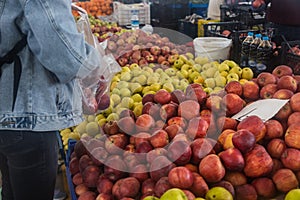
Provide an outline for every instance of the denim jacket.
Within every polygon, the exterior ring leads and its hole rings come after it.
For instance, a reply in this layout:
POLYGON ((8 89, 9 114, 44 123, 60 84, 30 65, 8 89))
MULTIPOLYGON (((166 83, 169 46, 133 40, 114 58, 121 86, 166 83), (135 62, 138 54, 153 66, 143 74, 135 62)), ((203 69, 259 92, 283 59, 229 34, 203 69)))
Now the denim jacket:
POLYGON ((0 0, 0 57, 2 57, 13 48, 16 43, 21 39, 22 35, 26 35, 28 45, 18 54, 22 66, 22 70, 14 109, 12 109, 14 71, 13 64, 5 64, 1 67, 0 88, 0 129, 13 129, 39 131, 44 131, 57 130, 76 125, 82 121, 82 110, 81 99, 76 82, 76 78, 81 78, 91 72, 96 66, 100 66, 100 58, 94 48, 85 42, 83 34, 77 31, 76 24, 71 12, 71 0, 0 0))

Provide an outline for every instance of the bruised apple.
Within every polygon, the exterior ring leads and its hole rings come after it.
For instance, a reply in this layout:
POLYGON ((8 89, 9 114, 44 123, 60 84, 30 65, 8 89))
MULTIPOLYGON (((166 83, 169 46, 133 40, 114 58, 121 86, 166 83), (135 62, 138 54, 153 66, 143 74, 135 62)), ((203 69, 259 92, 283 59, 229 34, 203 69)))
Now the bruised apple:
POLYGON ((214 183, 220 181, 225 175, 225 169, 219 157, 220 156, 218 156, 214 154, 210 154, 206 156, 200 161, 199 168, 199 174, 204 177, 204 179, 208 182, 214 183))
POLYGON ((244 172, 246 176, 253 178, 259 177, 267 175, 272 171, 273 163, 272 159, 265 149, 262 145, 256 144, 254 148, 250 151, 244 155, 245 163, 244 172))

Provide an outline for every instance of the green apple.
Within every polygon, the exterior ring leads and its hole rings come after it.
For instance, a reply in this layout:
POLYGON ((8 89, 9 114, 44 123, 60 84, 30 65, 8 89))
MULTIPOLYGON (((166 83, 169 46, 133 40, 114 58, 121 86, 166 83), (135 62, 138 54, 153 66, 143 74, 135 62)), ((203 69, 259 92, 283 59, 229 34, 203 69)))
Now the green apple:
POLYGON ((189 74, 189 79, 192 81, 197 77, 201 75, 199 72, 195 71, 193 71, 193 72, 189 74))
POLYGON ((206 64, 202 65, 202 71, 206 71, 207 69, 211 68, 211 63, 204 63, 206 64))
POLYGON ((184 75, 183 75, 181 70, 179 71, 177 71, 175 76, 174 76, 171 78, 176 77, 177 79, 181 79, 185 78, 184 75))
POLYGON ((155 72, 160 74, 165 71, 161 68, 158 68, 155 70, 155 72))
POLYGON ((134 69, 131 71, 132 77, 136 77, 140 75, 142 72, 142 70, 140 69, 134 69))
POLYGON ((170 188, 172 189, 168 189, 160 198, 160 200, 188 200, 187 196, 185 194, 181 189, 177 188, 170 188))
POLYGON ((201 65, 203 65, 209 62, 209 59, 206 57, 197 56, 194 60, 195 60, 195 62, 201 65))
POLYGON ((153 71, 152 73, 148 71, 143 71, 143 69, 141 74, 146 76, 148 78, 150 76, 152 76, 153 71))
POLYGON ((227 83, 229 79, 231 81, 234 80, 239 81, 239 75, 235 73, 232 72, 230 73, 226 76, 227 80, 227 83))
POLYGON ((101 113, 100 113, 96 115, 95 120, 95 121, 99 121, 101 119, 105 119, 105 116, 101 113))
POLYGON ((147 66, 146 66, 142 68, 144 72, 145 71, 146 71, 150 73, 151 75, 153 73, 153 69, 151 67, 147 66))
POLYGON ((121 72, 120 80, 123 81, 127 81, 127 82, 131 80, 132 77, 130 76, 132 76, 131 73, 132 72, 123 72, 122 74, 121 72))
POLYGON ((226 78, 220 75, 216 77, 215 76, 215 80, 216 86, 220 87, 224 87, 225 86, 227 82, 226 78))
POLYGON ((145 196, 147 197, 143 198, 143 200, 158 200, 160 199, 154 196, 145 196))
POLYGON ((228 77, 226 76, 230 73, 227 71, 224 71, 220 72, 220 75, 224 77, 228 77))
POLYGON ((189 52, 188 52, 185 54, 188 59, 194 59, 194 57, 195 57, 193 53, 189 52))
POLYGON ((125 72, 130 72, 131 71, 129 67, 125 66, 121 68, 123 69, 120 71, 125 72))
POLYGON ((192 68, 192 65, 187 64, 183 64, 181 67, 181 70, 186 70, 187 71, 192 68))
POLYGON ((150 86, 145 86, 142 91, 142 93, 143 95, 148 92, 151 91, 152 91, 150 86))
POLYGON ((131 109, 133 107, 134 101, 131 97, 124 97, 123 99, 122 97, 121 103, 120 103, 123 108, 127 108, 131 109))
POLYGON ((142 114, 143 105, 140 101, 140 103, 135 105, 133 109, 133 112, 137 118, 139 116, 142 114))
POLYGON ((129 84, 128 82, 124 81, 119 81, 117 85, 116 84, 116 88, 120 89, 123 88, 127 88, 129 84))
POLYGON ((233 197, 229 191, 223 187, 217 186, 218 187, 213 187, 206 193, 205 198, 207 200, 233 200, 233 197))
POLYGON ((181 59, 180 58, 176 60, 173 64, 173 66, 177 69, 181 69, 182 66, 185 62, 181 59))
POLYGON ((284 200, 299 200, 300 198, 300 190, 298 187, 297 189, 293 189, 288 192, 285 197, 284 200))
POLYGON ((150 63, 149 62, 148 67, 153 68, 156 66, 154 63, 150 63))
POLYGON ((129 88, 121 88, 120 90, 120 94, 121 98, 128 97, 130 97, 132 93, 129 88))
POLYGON ((160 88, 161 90, 161 84, 157 82, 150 85, 150 90, 155 91, 155 92, 159 90, 160 88))
POLYGON ((216 86, 215 89, 214 87, 212 93, 217 93, 221 91, 222 89, 223 91, 223 87, 216 86))
POLYGON ((135 101, 133 102, 141 102, 142 100, 142 96, 138 93, 135 94, 130 97, 135 101))
POLYGON ((226 60, 222 62, 225 63, 231 68, 236 67, 238 67, 238 64, 236 63, 232 60, 226 60))
POLYGON ((140 66, 136 63, 132 63, 129 67, 130 70, 139 69, 141 69, 140 66))
POLYGON ((113 76, 112 80, 110 81, 115 82, 113 81, 119 82, 120 80, 121 79, 117 76, 113 76))
POLYGON ((219 70, 217 68, 211 67, 209 68, 205 71, 205 73, 207 78, 211 78, 214 77, 215 73, 219 70))
POLYGON ((218 66, 218 70, 220 73, 224 71, 229 71, 230 69, 230 68, 226 63, 222 63, 218 66))
POLYGON ((107 116, 106 120, 108 121, 112 121, 117 120, 119 119, 119 115, 116 113, 111 113, 107 116))
POLYGON ((116 94, 120 95, 120 89, 116 88, 114 88, 111 90, 111 94, 116 94))
POLYGON ((202 66, 199 64, 195 64, 191 67, 195 70, 193 71, 201 72, 202 70, 202 66))
POLYGON ((146 85, 147 81, 147 77, 143 74, 139 75, 137 78, 136 76, 137 79, 135 80, 143 86, 144 85, 146 85))
POLYGON ((163 84, 162 88, 168 91, 169 92, 175 91, 174 90, 174 86, 171 82, 167 82, 163 84))
POLYGON ((196 77, 195 77, 193 81, 194 83, 203 84, 204 82, 204 80, 202 76, 201 75, 196 77))
POLYGON ((137 93, 142 91, 143 87, 140 83, 134 82, 130 83, 129 84, 129 88, 131 92, 132 93, 137 93))
POLYGON ((172 82, 172 79, 169 77, 162 77, 159 82, 160 82, 161 86, 162 85, 168 82, 172 82))
POLYGON ((205 199, 201 197, 198 197, 193 200, 205 200, 205 199))
POLYGON ((107 119, 106 118, 98 120, 98 124, 101 128, 107 121, 107 119))
POLYGON ((252 69, 248 67, 246 67, 242 69, 242 73, 241 78, 244 79, 251 80, 252 79, 254 75, 252 69))
POLYGON ((184 78, 188 78, 189 74, 187 70, 183 69, 180 70, 181 73, 184 78))
POLYGON ((150 84, 158 83, 159 79, 157 76, 149 76, 147 80, 147 85, 152 85, 150 84))
POLYGON ((204 81, 204 83, 205 87, 214 88, 216 85, 215 79, 213 78, 206 78, 204 81))
POLYGON ((243 72, 241 67, 237 66, 232 68, 229 70, 229 73, 236 73, 239 77, 240 78, 242 74, 242 72, 243 72))
POLYGON ((176 74, 176 70, 173 68, 167 68, 165 71, 166 74, 170 76, 175 76, 176 74))

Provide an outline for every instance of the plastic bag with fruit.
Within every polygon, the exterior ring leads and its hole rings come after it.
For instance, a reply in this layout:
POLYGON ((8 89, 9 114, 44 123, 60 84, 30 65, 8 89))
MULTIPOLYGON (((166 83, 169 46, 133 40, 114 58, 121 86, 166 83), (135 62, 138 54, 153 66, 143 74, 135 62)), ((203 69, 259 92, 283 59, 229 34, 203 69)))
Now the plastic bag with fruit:
MULTIPOLYGON (((94 56, 101 64, 81 79, 77 79, 76 82, 79 86, 78 91, 81 95, 83 113, 89 115, 94 114, 109 107, 110 101, 110 86, 111 80, 115 74, 121 70, 121 68, 114 58, 112 54, 105 54, 104 48, 100 45, 98 41, 93 34, 91 30, 88 16, 86 11, 72 3, 72 9, 77 11, 80 15, 80 17, 77 21, 77 28, 79 32, 84 34, 86 42, 93 46, 97 51, 98 56, 94 56)), ((93 59, 87 59, 92 63, 93 63, 93 59)), ((77 73, 85 73, 82 69, 82 70, 77 73)), ((93 54, 90 55, 93 57, 93 54)))

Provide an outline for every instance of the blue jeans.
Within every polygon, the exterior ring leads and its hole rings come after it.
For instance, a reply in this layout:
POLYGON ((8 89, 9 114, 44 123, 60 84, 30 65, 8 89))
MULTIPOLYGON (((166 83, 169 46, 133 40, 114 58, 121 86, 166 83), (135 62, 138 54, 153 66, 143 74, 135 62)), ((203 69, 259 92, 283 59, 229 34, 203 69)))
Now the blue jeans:
POLYGON ((0 168, 2 175, 2 200, 53 200, 57 170, 58 148, 56 131, 42 132, 21 131, 1 130, 0 133, 0 168))

